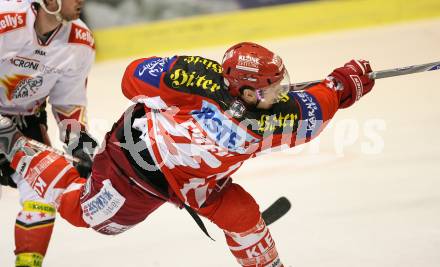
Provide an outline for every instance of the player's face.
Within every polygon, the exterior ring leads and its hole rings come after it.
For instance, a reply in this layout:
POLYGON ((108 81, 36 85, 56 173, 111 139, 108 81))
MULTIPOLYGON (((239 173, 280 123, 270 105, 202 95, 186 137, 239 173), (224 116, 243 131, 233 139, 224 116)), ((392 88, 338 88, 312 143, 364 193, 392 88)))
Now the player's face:
POLYGON ((84 4, 84 0, 62 0, 62 4, 61 15, 62 16, 64 20, 69 21, 75 20, 79 18, 81 12, 84 4))
POLYGON ((257 104, 257 108, 264 109, 270 109, 274 103, 277 103, 279 99, 282 92, 282 88, 278 83, 261 89, 257 90, 257 94, 259 94, 261 99, 259 103, 257 104))
POLYGON ((260 101, 257 106, 257 108, 264 109, 269 109, 271 108, 273 104, 278 103, 282 97, 288 93, 290 86, 290 80, 289 75, 287 71, 285 71, 284 76, 284 78, 278 82, 261 89, 260 89, 255 92, 259 95, 260 101))
POLYGON ((255 89, 256 90, 250 89, 244 89, 240 97, 244 102, 250 105, 256 105, 257 108, 262 109, 270 109, 273 105, 273 104, 277 103, 286 96, 290 89, 290 79, 289 74, 286 69, 284 72, 283 79, 275 83, 269 85, 263 88, 255 89))

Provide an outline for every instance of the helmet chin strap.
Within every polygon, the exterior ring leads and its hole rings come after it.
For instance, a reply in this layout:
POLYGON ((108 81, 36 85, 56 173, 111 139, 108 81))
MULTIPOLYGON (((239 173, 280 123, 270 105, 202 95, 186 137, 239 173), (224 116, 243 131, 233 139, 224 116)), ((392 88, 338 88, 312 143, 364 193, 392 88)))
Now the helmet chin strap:
POLYGON ((62 23, 66 22, 65 21, 61 15, 60 11, 61 13, 62 4, 61 0, 56 0, 58 5, 58 6, 57 10, 53 11, 48 10, 44 1, 45 0, 37 0, 37 1, 47 14, 55 15, 55 16, 58 22, 62 23))

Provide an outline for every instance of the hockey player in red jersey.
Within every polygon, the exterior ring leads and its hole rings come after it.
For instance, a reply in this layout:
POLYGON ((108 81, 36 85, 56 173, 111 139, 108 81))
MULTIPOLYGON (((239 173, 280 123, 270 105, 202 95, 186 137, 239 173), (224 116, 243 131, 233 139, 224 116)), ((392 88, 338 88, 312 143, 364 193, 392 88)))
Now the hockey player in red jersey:
POLYGON ((289 92, 289 75, 280 57, 258 44, 246 42, 235 45, 226 51, 222 64, 197 56, 177 56, 166 58, 154 57, 135 60, 127 68, 122 81, 122 89, 125 96, 135 102, 114 125, 111 131, 107 133, 102 149, 94 159, 91 177, 87 180, 80 177, 75 169, 62 157, 50 151, 37 149, 3 118, 0 124, 0 138, 3 151, 12 162, 11 166, 23 177, 40 196, 55 205, 62 216, 72 224, 81 227, 90 227, 101 233, 111 235, 123 232, 143 220, 156 209, 166 202, 187 207, 210 220, 223 230, 230 250, 241 266, 283 266, 270 233, 262 218, 258 204, 246 190, 232 181, 231 175, 247 160, 260 154, 297 145, 309 141, 318 135, 339 108, 348 108, 372 89, 375 81, 367 77, 372 68, 367 61, 352 60, 343 66, 334 70, 322 83, 300 92, 289 92))
MULTIPOLYGON (((50 103, 60 131, 60 138, 68 147, 70 153, 92 163, 89 154, 97 144, 86 131, 86 89, 87 77, 95 56, 93 37, 87 27, 79 18, 84 0, 30 0, 24 1, 10 0, 0 2, 0 115, 10 117, 25 136, 50 145, 47 130, 46 102, 50 103), (85 142, 91 144, 88 154, 81 143, 85 142)), ((15 226, 16 266, 40 266, 47 249, 51 236, 55 219, 55 209, 51 203, 47 203, 32 190, 27 183, 18 183, 5 157, 0 157, 0 181, 2 185, 18 187, 22 209, 18 214, 15 226)), ((87 176, 87 168, 80 168, 81 176, 87 176)))

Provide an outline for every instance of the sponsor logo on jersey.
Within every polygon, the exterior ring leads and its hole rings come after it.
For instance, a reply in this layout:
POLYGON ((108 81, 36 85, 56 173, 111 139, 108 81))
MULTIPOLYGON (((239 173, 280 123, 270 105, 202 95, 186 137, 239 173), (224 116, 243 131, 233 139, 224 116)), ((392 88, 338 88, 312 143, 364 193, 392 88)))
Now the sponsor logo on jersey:
POLYGON ((91 47, 93 50, 95 47, 95 41, 91 32, 87 29, 79 26, 74 23, 72 23, 71 31, 70 33, 68 42, 71 43, 78 44, 82 44, 91 47))
POLYGON ((297 131, 297 138, 309 138, 313 137, 317 135, 320 128, 323 123, 322 112, 320 107, 318 103, 314 97, 310 94, 306 92, 293 92, 292 95, 299 104, 301 108, 301 119, 300 124, 297 131))
POLYGON ((298 119, 298 114, 291 113, 287 114, 284 114, 280 113, 278 114, 269 115, 265 114, 261 115, 259 122, 259 132, 274 132, 274 131, 279 129, 283 129, 286 127, 293 129, 298 119))
POLYGON ((40 69, 39 70, 44 74, 63 74, 64 72, 63 70, 58 68, 45 65, 40 65, 40 69))
POLYGON ((215 61, 207 59, 202 57, 196 56, 185 56, 187 57, 183 57, 185 62, 189 64, 194 64, 192 65, 200 64, 204 65, 207 70, 211 70, 210 69, 217 73, 221 73, 220 74, 224 71, 223 70, 222 66, 215 61))
POLYGON ((171 71, 167 72, 164 78, 165 84, 174 89, 181 91, 205 96, 222 89, 223 81, 221 74, 223 70, 220 64, 215 61, 196 56, 181 56, 178 60, 171 71))
POLYGON ((124 204, 126 199, 116 191, 111 184, 110 180, 103 181, 103 186, 99 192, 94 196, 81 204, 83 212, 83 220, 91 226, 95 226, 102 223, 107 220, 114 216, 124 204))
POLYGON ((15 66, 21 68, 29 69, 38 70, 38 69, 40 65, 39 61, 35 60, 18 57, 16 57, 10 59, 10 63, 15 66))
POLYGON ((176 89, 185 88, 199 88, 213 92, 217 91, 217 90, 221 89, 221 85, 206 77, 206 75, 197 74, 197 71, 188 72, 183 69, 177 69, 169 76, 171 81, 171 86, 176 89))
POLYGON ((0 14, 0 34, 15 30, 26 26, 26 13, 4 13, 0 14))
POLYGON ((138 65, 135 71, 134 76, 139 79, 155 87, 159 88, 162 74, 168 70, 171 63, 175 61, 176 57, 170 58, 151 58, 144 61, 138 65))
MULTIPOLYGON (((9 60, 10 64, 18 68, 29 69, 42 72, 44 74, 63 74, 63 70, 58 68, 42 64, 39 60, 36 60, 28 58, 17 56, 6 60, 9 60)), ((44 53, 46 52, 42 51, 40 52, 44 53)), ((6 61, 5 59, 3 62, 6 61)))
POLYGON ((42 50, 38 49, 37 48, 34 52, 35 55, 42 56, 46 56, 46 52, 42 50))
POLYGON ((201 110, 191 111, 193 117, 205 131, 207 135, 221 147, 226 148, 231 151, 238 153, 245 153, 245 144, 254 143, 258 142, 258 139, 247 133, 247 130, 242 128, 233 121, 225 116, 222 111, 217 108, 217 106, 206 101, 203 101, 201 110))

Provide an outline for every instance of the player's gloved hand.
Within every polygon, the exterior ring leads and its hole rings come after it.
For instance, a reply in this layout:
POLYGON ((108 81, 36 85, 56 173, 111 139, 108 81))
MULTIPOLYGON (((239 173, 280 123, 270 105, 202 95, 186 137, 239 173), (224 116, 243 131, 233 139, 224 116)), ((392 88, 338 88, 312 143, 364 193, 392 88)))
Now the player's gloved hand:
POLYGON ((11 175, 16 171, 10 167, 10 163, 7 159, 4 154, 0 154, 0 183, 1 185, 10 186, 14 188, 18 187, 17 186, 14 181, 13 182, 11 175))
POLYGON ((92 160, 95 153, 98 147, 98 144, 95 139, 91 136, 85 131, 82 131, 77 134, 70 134, 69 139, 66 150, 69 154, 81 160, 79 162, 73 164, 79 173, 81 177, 87 178, 90 174, 92 169, 92 160))
POLYGON ((351 60, 342 67, 335 69, 326 80, 328 82, 336 87, 335 89, 340 91, 340 108, 346 108, 351 106, 363 96, 371 91, 375 83, 375 79, 370 79, 368 75, 372 70, 369 62, 365 60, 351 60))

